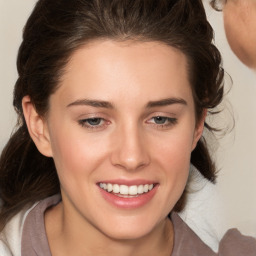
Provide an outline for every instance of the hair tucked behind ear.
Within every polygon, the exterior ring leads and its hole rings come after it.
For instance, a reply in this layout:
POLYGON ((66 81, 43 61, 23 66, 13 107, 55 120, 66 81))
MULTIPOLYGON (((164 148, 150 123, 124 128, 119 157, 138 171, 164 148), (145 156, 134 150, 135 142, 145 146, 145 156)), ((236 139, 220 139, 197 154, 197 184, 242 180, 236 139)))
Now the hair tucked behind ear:
MULTIPOLYGON (((24 28, 23 41, 20 47, 17 62, 19 77, 15 86, 13 103, 18 115, 17 131, 13 134, 2 153, 0 160, 0 197, 4 200, 0 215, 2 225, 17 212, 25 206, 41 199, 59 192, 60 187, 53 160, 40 154, 29 136, 25 122, 21 103, 24 96, 29 96, 39 115, 45 116, 49 106, 49 98, 57 89, 66 65, 74 51, 92 40, 107 39, 122 41, 128 40, 145 41, 158 41, 178 49, 184 53, 188 61, 188 73, 196 108, 196 117, 199 121, 205 109, 213 109, 221 102, 223 95, 223 71, 221 67, 221 57, 219 52, 212 43, 213 37, 213 31, 207 20, 201 0, 89 0, 39 0, 36 5, 24 28)), ((215 181, 215 168, 208 151, 205 141, 201 139, 192 154, 191 161, 208 180, 215 181)), ((176 209, 180 210, 184 204, 184 195, 178 203, 176 209)), ((210 126, 205 127, 211 130, 210 126)))
POLYGON ((0 164, 1 198, 4 204, 1 212, 0 227, 4 224, 3 221, 8 219, 25 205, 30 205, 34 202, 59 192, 59 183, 53 160, 52 158, 48 158, 41 155, 35 146, 28 133, 26 126, 22 125, 12 136, 2 152, 0 164), (46 182, 46 177, 47 179, 50 182, 46 182))

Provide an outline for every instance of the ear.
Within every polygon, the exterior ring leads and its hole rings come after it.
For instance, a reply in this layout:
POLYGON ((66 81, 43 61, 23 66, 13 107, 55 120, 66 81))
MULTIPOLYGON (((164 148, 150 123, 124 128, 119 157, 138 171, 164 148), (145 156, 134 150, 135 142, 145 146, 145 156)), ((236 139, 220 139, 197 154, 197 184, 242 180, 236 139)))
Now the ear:
POLYGON ((38 114, 29 96, 25 96, 22 100, 22 106, 24 115, 28 129, 29 133, 37 148, 42 154, 48 157, 52 157, 52 153, 50 139, 48 128, 46 121, 38 114))
POLYGON ((201 137, 204 129, 204 125, 205 119, 207 115, 207 109, 204 109, 201 117, 196 126, 194 134, 193 142, 192 147, 192 151, 194 150, 197 144, 197 143, 201 137))

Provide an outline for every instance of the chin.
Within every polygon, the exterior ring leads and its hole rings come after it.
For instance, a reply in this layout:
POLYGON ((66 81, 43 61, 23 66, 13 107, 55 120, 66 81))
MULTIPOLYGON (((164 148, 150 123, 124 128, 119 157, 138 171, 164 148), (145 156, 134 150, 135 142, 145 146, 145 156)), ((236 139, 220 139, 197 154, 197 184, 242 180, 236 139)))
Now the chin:
POLYGON ((121 221, 117 221, 112 223, 116 223, 110 227, 110 225, 106 226, 107 227, 102 227, 101 232, 105 233, 104 234, 112 239, 117 240, 137 240, 146 236, 152 233, 153 231, 160 224, 153 222, 149 222, 141 220, 137 222, 126 221, 119 222, 121 221))
POLYGON ((245 50, 237 50, 239 51, 234 51, 234 52, 243 64, 244 64, 250 68, 254 68, 255 64, 253 61, 252 56, 254 55, 250 52, 245 50))
POLYGON ((124 241, 128 240, 130 241, 134 240, 138 240, 144 237, 145 237, 150 234, 152 230, 129 230, 123 229, 125 230, 118 230, 109 232, 104 235, 106 235, 110 238, 114 240, 124 241))

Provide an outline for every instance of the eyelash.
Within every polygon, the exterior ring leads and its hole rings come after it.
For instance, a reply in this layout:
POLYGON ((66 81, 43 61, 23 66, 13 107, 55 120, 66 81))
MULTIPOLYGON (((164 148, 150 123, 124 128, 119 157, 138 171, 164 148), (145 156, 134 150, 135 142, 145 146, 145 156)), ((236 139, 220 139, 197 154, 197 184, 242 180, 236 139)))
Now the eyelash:
POLYGON ((149 123, 156 127, 158 129, 163 129, 168 128, 174 126, 178 122, 177 118, 172 118, 164 116, 155 116, 148 120, 147 122, 149 123), (162 124, 157 124, 156 121, 157 118, 164 119, 164 123, 162 124), (151 123, 150 120, 154 120, 154 123, 151 123))
POLYGON ((78 121, 81 126, 86 128, 89 129, 93 130, 96 129, 101 129, 108 125, 108 121, 107 121, 104 119, 99 117, 95 117, 93 118, 83 119, 78 121), (99 121, 101 123, 103 122, 103 124, 98 124, 93 125, 88 122, 92 121, 94 120, 95 121, 99 121))
MULTIPOLYGON (((151 125, 152 125, 158 129, 166 129, 173 126, 178 122, 177 118, 172 118, 164 116, 155 116, 153 117, 146 122, 151 125), (156 120, 158 119, 163 119, 164 123, 155 123, 157 122, 156 120), (151 120, 154 120, 154 123, 151 122, 151 120)), ((79 120, 78 122, 81 126, 91 130, 100 129, 102 129, 107 126, 110 122, 106 120, 103 118, 97 117, 93 117, 95 118, 90 118, 79 120), (90 124, 90 122, 96 122, 96 124, 90 124)))

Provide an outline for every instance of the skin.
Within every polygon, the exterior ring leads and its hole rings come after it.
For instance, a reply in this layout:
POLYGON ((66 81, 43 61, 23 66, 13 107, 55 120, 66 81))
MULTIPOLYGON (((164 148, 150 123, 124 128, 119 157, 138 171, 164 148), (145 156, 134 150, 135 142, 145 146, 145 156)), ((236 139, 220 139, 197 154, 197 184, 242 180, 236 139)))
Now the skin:
POLYGON ((58 89, 50 98, 50 107, 47 117, 42 118, 36 112, 28 96, 23 98, 23 109, 30 134, 41 153, 54 158, 61 185, 62 202, 45 213, 46 230, 52 254, 57 255, 170 255, 173 247, 173 227, 168 215, 183 192, 189 174, 190 155, 202 133, 204 124, 204 117, 196 124, 194 102, 186 68, 187 64, 186 57, 178 50, 157 42, 130 42, 96 41, 76 51, 67 65, 66 72, 58 89), (143 206, 130 209, 126 209, 114 206, 102 197, 97 182, 113 179, 133 180, 142 179, 153 181, 158 184, 153 198, 143 206), (90 125, 87 118, 100 118, 99 125, 90 125), (167 117, 161 125, 155 120, 157 116, 167 117), (172 104, 163 100, 168 98, 173 100, 172 104), (87 100, 94 101, 93 107, 87 100), (97 102, 104 101, 103 105, 97 102))
POLYGON ((229 43, 233 51, 244 64, 253 69, 256 70, 256 0, 227 0, 223 8, 224 20, 224 24, 227 37, 229 43))

